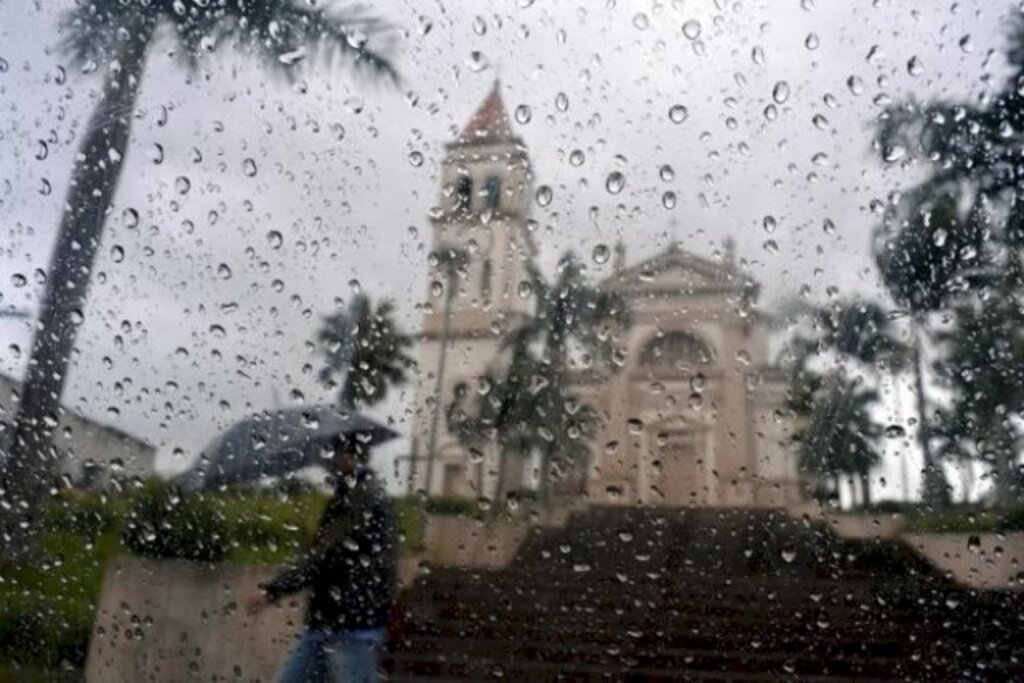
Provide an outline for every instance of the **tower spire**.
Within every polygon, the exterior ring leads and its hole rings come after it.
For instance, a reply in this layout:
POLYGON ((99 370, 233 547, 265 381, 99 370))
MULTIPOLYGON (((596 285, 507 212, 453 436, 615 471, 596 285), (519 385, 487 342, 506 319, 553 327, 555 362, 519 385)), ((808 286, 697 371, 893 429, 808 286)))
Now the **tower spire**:
POLYGON ((501 86, 500 79, 496 77, 490 92, 464 127, 458 138, 458 142, 463 143, 486 142, 502 142, 514 140, 509 117, 501 95, 501 86))

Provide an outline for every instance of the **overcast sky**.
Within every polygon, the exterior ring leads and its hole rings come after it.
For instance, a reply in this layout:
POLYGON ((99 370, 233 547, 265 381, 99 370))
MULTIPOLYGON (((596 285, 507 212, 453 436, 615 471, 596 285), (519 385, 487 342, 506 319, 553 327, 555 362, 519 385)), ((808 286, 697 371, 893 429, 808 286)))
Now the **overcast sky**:
MULTIPOLYGON (((632 261, 655 253, 674 238, 701 255, 713 255, 727 236, 735 238, 740 256, 762 285, 766 308, 802 294, 819 301, 835 293, 880 296, 869 253, 874 203, 914 178, 915 168, 884 167, 871 147, 872 124, 888 100, 979 97, 999 86, 1009 2, 783 0, 574 3, 550 0, 405 1, 377 9, 398 27, 394 59, 404 81, 396 88, 306 66, 295 85, 271 77, 254 61, 221 46, 201 58, 199 73, 185 72, 162 40, 148 63, 123 179, 111 213, 65 402, 88 415, 117 425, 158 445, 161 469, 180 470, 223 426, 258 409, 328 399, 314 380, 321 356, 310 344, 321 316, 349 297, 356 283, 374 296, 394 297, 407 328, 415 329, 426 290, 427 213, 438 197, 437 170, 444 148, 500 75, 508 107, 529 106, 531 119, 513 125, 529 147, 537 183, 553 188, 552 204, 533 211, 542 228, 537 240, 548 269, 566 247, 589 254, 594 245, 624 238, 632 261), (615 169, 627 177, 621 194, 607 194, 604 178, 615 169), (689 116, 678 124, 668 114, 673 105, 685 106, 689 116), (578 168, 567 159, 576 148, 586 156, 578 168), (679 196, 672 210, 662 203, 666 190, 679 196), (774 234, 763 229, 766 214, 777 219, 774 234), (124 216, 130 207, 141 217, 136 228, 124 216), (662 180, 659 167, 672 166, 675 178, 662 180), (242 172, 247 158, 255 161, 255 176, 242 172), (284 236, 278 248, 270 231, 284 236)), ((68 67, 56 31, 63 2, 0 1, 0 305, 37 310, 36 272, 47 264, 79 134, 96 99, 99 76, 68 67)), ((30 321, 0 321, 0 368, 20 374, 30 337, 30 321)), ((412 388, 380 411, 407 432, 412 388)))

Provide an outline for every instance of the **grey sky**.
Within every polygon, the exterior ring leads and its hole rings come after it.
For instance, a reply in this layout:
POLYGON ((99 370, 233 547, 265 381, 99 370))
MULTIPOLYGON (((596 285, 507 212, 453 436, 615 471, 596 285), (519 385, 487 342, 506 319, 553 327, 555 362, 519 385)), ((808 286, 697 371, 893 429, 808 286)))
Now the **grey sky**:
MULTIPOLYGON (((764 289, 765 306, 797 295, 804 286, 819 301, 831 286, 841 295, 878 292, 869 252, 871 204, 914 176, 914 169, 883 169, 871 149, 871 124, 888 98, 979 97, 1000 83, 1001 47, 1011 3, 799 0, 574 3, 514 0, 444 2, 407 1, 379 9, 401 29, 396 60, 405 82, 397 89, 354 81, 348 73, 306 72, 295 86, 275 79, 225 45, 202 59, 198 74, 183 72, 163 41, 150 57, 125 173, 110 222, 65 403, 158 444, 161 468, 180 469, 225 424, 263 407, 327 399, 314 380, 320 354, 309 345, 320 317, 350 295, 353 280, 373 295, 395 298, 407 327, 415 329, 426 286, 427 212, 437 199, 437 165, 444 148, 500 74, 507 105, 531 108, 530 122, 514 125, 529 147, 538 183, 553 187, 554 202, 535 210, 543 259, 548 268, 566 247, 587 254, 597 243, 625 239, 632 260, 653 254, 673 238, 708 256, 730 235, 764 289), (614 197, 605 191, 605 177, 614 169, 626 174, 626 189, 614 197), (667 113, 677 103, 687 107, 688 119, 674 124, 667 113), (680 27, 694 19, 701 27, 695 42, 680 27), (775 91, 780 96, 775 120, 765 118, 775 91), (668 189, 679 196, 674 210, 661 204, 668 189), (582 167, 568 164, 574 148, 586 154, 582 167), (139 211, 138 227, 126 224, 125 208, 139 211), (761 227, 767 214, 779 223, 771 236, 761 227), (670 183, 658 177, 664 163, 676 171, 670 183), (242 172, 246 158, 256 161, 255 177, 242 172), (268 232, 281 232, 284 245, 274 249, 268 232), (847 86, 852 76, 864 84, 860 95, 847 86), (189 178, 190 190, 180 195, 178 177, 189 178), (565 112, 555 106, 559 92, 569 101, 565 112), (838 227, 833 235, 821 230, 826 218, 838 227), (412 151, 423 153, 423 165, 411 164, 412 151)), ((36 308, 35 270, 46 266, 80 129, 93 104, 99 76, 70 69, 61 83, 56 27, 62 4, 6 1, 0 7, 0 145, 0 304, 36 308)), ((0 368, 20 373, 29 337, 28 323, 1 321, 0 368)), ((411 387, 379 412, 406 430, 411 387)))

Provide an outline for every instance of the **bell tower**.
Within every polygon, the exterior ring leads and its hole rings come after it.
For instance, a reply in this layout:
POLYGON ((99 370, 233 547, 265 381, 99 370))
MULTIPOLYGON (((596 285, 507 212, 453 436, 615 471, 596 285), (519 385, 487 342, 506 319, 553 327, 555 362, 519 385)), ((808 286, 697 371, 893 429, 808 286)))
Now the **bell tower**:
POLYGON ((412 487, 436 495, 481 496, 487 492, 491 469, 470 461, 470 455, 448 430, 447 413, 459 386, 473 386, 500 353, 503 339, 535 306, 529 279, 529 264, 536 253, 528 226, 532 192, 532 173, 524 143, 513 132, 498 81, 454 141, 448 144, 440 172, 441 190, 439 202, 432 212, 432 243, 419 348, 419 384, 415 419, 412 487))

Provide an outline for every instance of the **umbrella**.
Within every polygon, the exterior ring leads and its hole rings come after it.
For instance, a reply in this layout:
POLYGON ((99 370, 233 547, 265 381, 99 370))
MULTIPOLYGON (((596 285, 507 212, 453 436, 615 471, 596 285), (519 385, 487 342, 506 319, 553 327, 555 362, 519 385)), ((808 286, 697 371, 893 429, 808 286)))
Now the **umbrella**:
POLYGON ((369 448, 395 438, 398 434, 386 426, 360 413, 343 413, 330 406, 310 407, 270 411, 252 416, 237 423, 213 440, 205 450, 199 464, 178 478, 178 483, 186 489, 211 488, 260 480, 265 477, 280 476, 322 462, 333 454, 333 447, 338 438, 354 438, 369 448))

